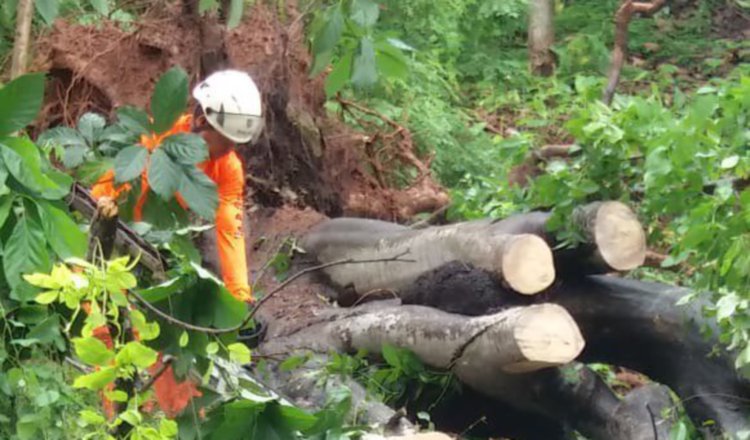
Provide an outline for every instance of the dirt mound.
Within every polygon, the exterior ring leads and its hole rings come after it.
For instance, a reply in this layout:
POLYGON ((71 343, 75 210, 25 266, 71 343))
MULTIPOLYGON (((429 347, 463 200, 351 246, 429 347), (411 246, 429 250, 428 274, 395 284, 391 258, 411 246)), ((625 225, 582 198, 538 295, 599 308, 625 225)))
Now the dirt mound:
POLYGON ((110 22, 97 26, 84 26, 58 21, 51 32, 37 43, 34 70, 49 71, 49 85, 42 114, 33 128, 35 133, 59 124, 73 125, 79 116, 88 111, 95 111, 111 117, 115 108, 126 104, 146 108, 156 80, 163 72, 178 64, 190 74, 192 84, 211 70, 207 65, 207 59, 212 59, 213 68, 230 66, 248 71, 257 82, 263 93, 266 122, 265 134, 257 144, 242 151, 255 204, 278 207, 289 204, 301 207, 309 206, 329 216, 349 215, 396 219, 407 219, 420 212, 432 212, 448 202, 447 194, 425 172, 407 186, 386 184, 373 179, 369 170, 372 160, 365 152, 364 135, 354 131, 326 115, 324 107, 323 76, 311 79, 308 75, 311 59, 307 49, 303 26, 293 2, 287 2, 283 18, 276 9, 257 2, 240 26, 228 32, 214 19, 191 16, 174 4, 140 18, 135 32, 126 32, 110 22))

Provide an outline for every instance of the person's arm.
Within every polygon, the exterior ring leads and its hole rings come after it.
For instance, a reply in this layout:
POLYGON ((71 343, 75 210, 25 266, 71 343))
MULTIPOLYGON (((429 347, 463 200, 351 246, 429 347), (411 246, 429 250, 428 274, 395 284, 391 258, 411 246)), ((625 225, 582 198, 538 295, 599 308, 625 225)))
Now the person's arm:
POLYGON ((218 160, 223 161, 217 181, 219 197, 219 204, 216 214, 216 222, 217 245, 223 281, 232 295, 239 300, 247 302, 252 302, 252 294, 248 279, 248 272, 243 224, 244 213, 243 204, 244 175, 241 163, 237 157, 232 154, 228 154, 218 160))

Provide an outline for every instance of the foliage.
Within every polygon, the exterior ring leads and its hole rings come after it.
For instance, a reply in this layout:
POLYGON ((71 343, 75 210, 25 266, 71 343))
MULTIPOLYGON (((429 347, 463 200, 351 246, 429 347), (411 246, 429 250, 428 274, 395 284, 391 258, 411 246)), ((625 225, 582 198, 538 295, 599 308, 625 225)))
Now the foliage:
MULTIPOLYGON (((188 75, 178 66, 162 75, 155 87, 151 102, 151 119, 142 110, 132 107, 118 108, 116 123, 106 127, 105 118, 95 114, 85 114, 79 119, 77 129, 66 127, 55 127, 40 135, 38 142, 57 151, 64 165, 73 171, 74 175, 85 183, 92 183, 108 169, 114 167, 115 184, 131 183, 133 189, 127 193, 128 204, 131 208, 140 196, 142 182, 141 175, 145 172, 148 177, 149 189, 143 219, 164 229, 186 225, 184 210, 175 202, 174 195, 178 190, 190 209, 205 219, 213 220, 218 201, 215 184, 194 166, 207 158, 208 150, 202 138, 198 135, 183 133, 172 134, 169 130, 185 110, 188 97, 188 75), (161 141, 161 147, 154 149, 150 145, 156 140, 161 141)), ((133 209, 124 209, 123 214, 131 213, 133 209)))
POLYGON ((374 0, 337 0, 316 11, 309 27, 311 38, 311 49, 314 59, 310 75, 315 76, 322 72, 333 62, 331 72, 326 76, 325 91, 329 97, 333 96, 349 83, 358 89, 370 89, 375 86, 380 76, 388 78, 403 78, 407 71, 407 63, 404 53, 413 50, 410 46, 388 34, 374 31, 380 15, 380 6, 374 0))

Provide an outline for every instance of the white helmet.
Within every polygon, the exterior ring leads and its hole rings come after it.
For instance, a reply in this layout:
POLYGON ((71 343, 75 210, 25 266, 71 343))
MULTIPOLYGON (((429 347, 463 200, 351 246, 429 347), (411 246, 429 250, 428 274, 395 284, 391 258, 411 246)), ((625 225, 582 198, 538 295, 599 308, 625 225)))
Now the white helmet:
POLYGON ((193 89, 193 96, 199 103, 210 125, 224 136, 238 143, 245 143, 257 140, 263 128, 262 106, 260 93, 255 83, 247 73, 236 70, 224 70, 212 74, 193 89))

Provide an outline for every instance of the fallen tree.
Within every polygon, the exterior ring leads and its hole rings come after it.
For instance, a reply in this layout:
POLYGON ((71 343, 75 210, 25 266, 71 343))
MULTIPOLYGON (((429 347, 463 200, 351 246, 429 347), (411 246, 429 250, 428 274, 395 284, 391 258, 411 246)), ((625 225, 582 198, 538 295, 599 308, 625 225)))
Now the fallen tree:
MULTIPOLYGON (((646 255, 645 234, 634 213, 624 204, 612 201, 591 203, 576 209, 572 221, 583 233, 584 242, 573 248, 558 248, 553 255, 549 248, 559 244, 547 226, 551 213, 537 212, 515 215, 503 220, 479 220, 417 230, 387 222, 365 219, 339 218, 326 221, 309 232, 301 241, 300 246, 315 259, 323 263, 345 258, 379 257, 407 252, 414 262, 385 262, 381 264, 353 267, 335 267, 324 270, 331 282, 342 291, 348 289, 356 299, 375 290, 390 290, 397 294, 424 273, 450 261, 459 260, 489 271, 517 293, 533 294, 549 288, 556 274, 563 275, 631 270, 643 264, 646 255)), ((341 292, 337 299, 341 301, 347 295, 341 292)))
MULTIPOLYGON (((586 341, 586 347, 578 359, 584 362, 600 362, 627 367, 645 374, 652 379, 668 386, 681 398, 688 414, 698 427, 708 424, 705 429, 709 434, 736 433, 750 428, 750 382, 733 369, 733 353, 714 349, 718 343, 715 331, 710 339, 701 334, 704 327, 713 327, 702 317, 701 308, 706 304, 698 301, 686 307, 676 307, 676 302, 691 291, 666 285, 604 276, 591 276, 562 283, 547 294, 545 300, 561 305, 569 311, 580 327, 586 341)), ((507 307, 531 303, 531 299, 509 293, 488 274, 461 263, 454 262, 421 277, 414 286, 401 294, 405 303, 426 305, 451 312, 472 315, 492 313, 507 307)))

